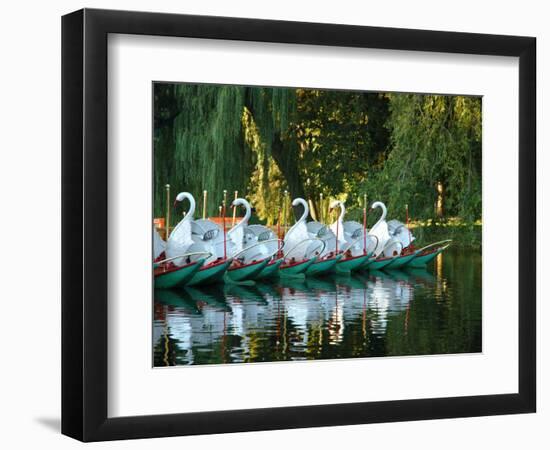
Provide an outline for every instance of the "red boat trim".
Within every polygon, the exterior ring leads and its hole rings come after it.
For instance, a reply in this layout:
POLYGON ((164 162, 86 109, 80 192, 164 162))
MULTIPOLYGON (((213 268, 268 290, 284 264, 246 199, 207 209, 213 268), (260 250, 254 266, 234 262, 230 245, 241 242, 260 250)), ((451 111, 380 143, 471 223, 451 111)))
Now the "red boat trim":
POLYGON ((418 254, 417 256, 426 256, 434 253, 440 250, 441 248, 442 247, 437 247, 432 250, 425 251, 418 254))
POLYGON ((179 270, 192 266, 198 263, 198 261, 197 261, 190 263, 183 266, 176 266, 170 267, 166 269, 162 269, 161 267, 158 267, 154 269, 154 276, 156 277, 163 276, 161 275, 172 273, 179 270))
POLYGON ((353 256, 346 258, 341 258, 339 262, 351 261, 352 260, 366 256, 366 254, 362 254, 364 255, 353 256))
POLYGON ((320 262, 324 262, 332 260, 337 259, 337 257, 341 254, 336 254, 338 255, 328 255, 321 258, 314 262, 314 264, 316 264, 320 262))
POLYGON ((262 263, 266 260, 265 259, 263 260, 255 261, 249 264, 241 265, 235 267, 231 267, 227 270, 230 271, 235 270, 243 268, 248 267, 262 263))
POLYGON ((212 268, 226 263, 229 262, 229 259, 221 259, 223 260, 213 262, 203 266, 199 269, 199 272, 204 270, 212 268))
POLYGON ((292 267, 306 263, 310 261, 310 259, 305 259, 307 260, 304 260, 297 262, 285 264, 281 264, 280 269, 284 269, 292 267))
MULTIPOLYGON (((378 258, 373 261, 378 262, 379 262, 388 260, 396 258, 396 256, 391 256, 393 257, 388 257, 378 258)), ((401 255, 397 256, 398 257, 401 255)))
POLYGON ((282 260, 282 258, 278 258, 278 259, 273 260, 268 263, 266 267, 268 267, 275 264, 280 261, 282 260))

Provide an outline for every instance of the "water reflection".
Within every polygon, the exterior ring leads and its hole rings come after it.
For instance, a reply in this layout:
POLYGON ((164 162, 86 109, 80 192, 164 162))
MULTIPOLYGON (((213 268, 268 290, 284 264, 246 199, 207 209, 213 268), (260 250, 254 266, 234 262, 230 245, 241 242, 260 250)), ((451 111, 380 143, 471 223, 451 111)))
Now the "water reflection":
POLYGON ((400 355, 469 352, 481 351, 481 260, 476 255, 449 252, 429 270, 413 269, 404 271, 370 272, 348 276, 328 276, 324 278, 285 279, 248 286, 238 285, 224 285, 155 292, 153 333, 155 366, 301 360, 400 355))

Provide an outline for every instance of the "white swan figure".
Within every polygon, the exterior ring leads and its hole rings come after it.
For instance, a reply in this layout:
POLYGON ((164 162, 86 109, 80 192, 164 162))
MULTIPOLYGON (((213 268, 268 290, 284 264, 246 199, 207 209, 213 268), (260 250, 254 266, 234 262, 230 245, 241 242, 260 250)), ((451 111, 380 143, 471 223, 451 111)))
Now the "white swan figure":
POLYGON ((330 211, 337 207, 341 208, 340 209, 340 213, 336 221, 330 227, 331 231, 336 235, 338 242, 338 247, 339 251, 346 251, 348 247, 347 242, 345 236, 343 219, 346 211, 345 207, 344 202, 337 200, 332 202, 330 206, 330 211))
POLYGON ((288 231, 285 236, 284 241, 283 253, 286 258, 307 259, 322 252, 324 247, 323 243, 318 239, 311 237, 306 223, 309 212, 309 207, 306 201, 301 198, 295 198, 292 203, 292 206, 302 205, 304 210, 301 216, 296 222, 288 231))
POLYGON ((245 215, 239 222, 228 231, 227 236, 229 240, 228 245, 229 243, 228 250, 229 254, 233 255, 242 251, 245 247, 245 229, 251 216, 251 207, 248 201, 242 198, 237 198, 231 203, 231 207, 243 206, 245 209, 245 215))
POLYGON ((153 228, 153 259, 156 260, 166 249, 166 243, 161 237, 155 228, 153 228))
POLYGON ((407 225, 397 220, 393 219, 393 220, 388 221, 388 230, 391 236, 394 237, 400 241, 404 248, 408 247, 412 242, 416 239, 412 233, 408 228, 407 225))
POLYGON ((200 245, 205 250, 207 251, 212 255, 206 260, 205 265, 218 259, 224 257, 224 239, 222 227, 210 220, 206 219, 192 220, 192 238, 195 243, 200 245))
POLYGON ((376 258, 382 254, 387 257, 396 256, 401 253, 403 246, 399 240, 391 235, 388 228, 388 224, 385 220, 387 213, 387 209, 383 202, 377 201, 372 204, 371 209, 381 208, 382 212, 382 215, 369 232, 370 235, 374 236, 378 239, 374 255, 376 258))
MULTIPOLYGON (((181 202, 186 199, 190 202, 190 206, 189 210, 183 219, 178 223, 169 236, 166 245, 166 258, 172 258, 187 253, 194 242, 192 238, 192 221, 196 205, 194 198, 189 192, 181 192, 176 197, 175 202, 181 202)), ((175 265, 183 265, 187 263, 183 258, 179 258, 173 261, 175 265)))
POLYGON ((232 207, 243 206, 245 209, 245 216, 226 234, 229 240, 227 249, 229 255, 234 256, 238 254, 246 262, 268 258, 274 255, 279 249, 279 241, 268 227, 257 225, 248 226, 248 222, 251 216, 251 207, 248 201, 242 198, 236 198, 231 205, 232 207))
POLYGON ((335 252, 336 248, 336 236, 329 227, 319 222, 315 221, 311 221, 307 223, 307 228, 310 238, 318 239, 324 242, 325 246, 323 250, 319 256, 322 258, 330 254, 335 252))
POLYGON ((377 238, 372 235, 365 235, 364 225, 356 221, 347 221, 343 223, 345 238, 352 251, 352 256, 358 256, 362 254, 372 254, 376 248, 377 242, 377 238))
POLYGON ((346 209, 343 201, 336 201, 331 204, 331 209, 338 207, 340 207, 340 213, 336 222, 331 225, 331 229, 338 237, 339 250, 346 252, 349 250, 352 256, 360 256, 364 254, 373 252, 375 248, 377 239, 371 236, 364 239, 363 236, 363 225, 355 221, 343 221, 346 209))

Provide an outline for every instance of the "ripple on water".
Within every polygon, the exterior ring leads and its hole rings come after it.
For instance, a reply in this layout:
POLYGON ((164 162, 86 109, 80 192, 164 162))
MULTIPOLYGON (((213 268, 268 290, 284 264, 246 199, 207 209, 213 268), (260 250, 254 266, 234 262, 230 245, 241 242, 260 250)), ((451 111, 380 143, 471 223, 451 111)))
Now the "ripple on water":
POLYGON ((284 280, 244 287, 219 286, 155 292, 153 331, 155 366, 252 362, 257 361, 291 361, 318 359, 481 351, 481 256, 476 252, 446 251, 436 272, 433 267, 425 270, 362 273, 346 277, 328 276, 322 279, 284 280))

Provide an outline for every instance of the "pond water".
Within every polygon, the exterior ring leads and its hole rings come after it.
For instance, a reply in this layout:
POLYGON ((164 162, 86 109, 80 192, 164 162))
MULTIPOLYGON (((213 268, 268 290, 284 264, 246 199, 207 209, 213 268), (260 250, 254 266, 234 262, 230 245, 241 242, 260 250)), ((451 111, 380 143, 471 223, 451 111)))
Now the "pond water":
POLYGON ((367 271, 347 276, 327 275, 322 278, 282 279, 245 286, 224 284, 206 287, 154 291, 153 360, 156 367, 163 366, 281 361, 481 352, 481 251, 454 249, 450 247, 425 269, 411 269, 391 271, 367 271))

